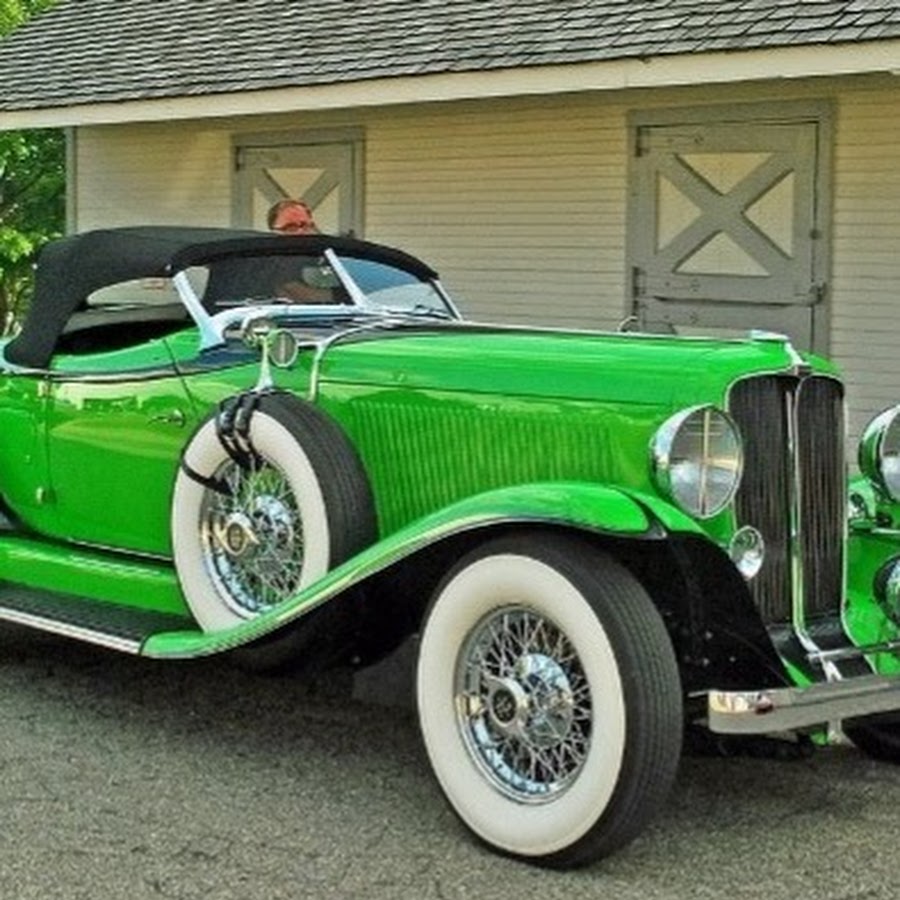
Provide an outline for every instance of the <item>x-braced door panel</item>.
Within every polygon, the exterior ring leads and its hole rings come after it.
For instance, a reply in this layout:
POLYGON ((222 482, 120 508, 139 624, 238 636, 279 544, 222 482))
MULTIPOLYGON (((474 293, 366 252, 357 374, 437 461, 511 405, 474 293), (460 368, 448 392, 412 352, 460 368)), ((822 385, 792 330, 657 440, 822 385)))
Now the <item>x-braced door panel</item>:
POLYGON ((353 142, 298 145, 241 146, 237 149, 236 224, 265 229, 268 209, 277 201, 289 197, 303 200, 310 206, 321 231, 334 234, 358 234, 361 229, 355 154, 357 150, 353 142))
POLYGON ((820 250, 823 231, 818 195, 819 129, 817 122, 746 122, 676 125, 645 125, 637 128, 630 187, 629 248, 632 312, 640 327, 712 332, 758 328, 785 331, 801 346, 813 346, 816 312, 825 292, 820 250))

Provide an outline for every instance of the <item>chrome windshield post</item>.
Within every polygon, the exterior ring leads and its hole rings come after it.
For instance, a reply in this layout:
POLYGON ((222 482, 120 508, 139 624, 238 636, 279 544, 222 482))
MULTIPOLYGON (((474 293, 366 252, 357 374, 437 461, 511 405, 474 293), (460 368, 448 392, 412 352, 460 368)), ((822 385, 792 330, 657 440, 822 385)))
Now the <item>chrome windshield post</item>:
POLYGON ((201 339, 200 349, 204 350, 223 343, 223 338, 193 288, 185 271, 178 271, 172 278, 172 282, 181 300, 198 327, 201 339))
POLYGON ((327 248, 324 252, 324 256, 334 271, 342 285, 347 291, 354 305, 365 309, 371 307, 367 297, 361 289, 352 278, 343 264, 332 248, 327 248))
POLYGON ((430 282, 441 299, 446 305, 453 319, 461 319, 462 315, 449 294, 446 290, 441 282, 438 278, 434 278, 430 282))

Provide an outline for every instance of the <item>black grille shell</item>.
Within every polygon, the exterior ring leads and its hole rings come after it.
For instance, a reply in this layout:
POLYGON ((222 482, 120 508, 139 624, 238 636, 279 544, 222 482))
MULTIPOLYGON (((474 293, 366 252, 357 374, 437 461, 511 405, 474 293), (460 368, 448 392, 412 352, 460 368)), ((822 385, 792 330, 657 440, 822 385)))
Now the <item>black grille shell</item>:
POLYGON ((760 573, 750 583, 750 589, 764 622, 771 625, 791 622, 795 595, 802 604, 803 620, 808 623, 820 618, 839 615, 843 598, 846 488, 844 394, 840 381, 824 376, 765 375, 741 380, 732 387, 728 407, 742 434, 745 456, 744 475, 735 503, 737 526, 752 525, 762 533, 766 546, 765 563, 760 573))

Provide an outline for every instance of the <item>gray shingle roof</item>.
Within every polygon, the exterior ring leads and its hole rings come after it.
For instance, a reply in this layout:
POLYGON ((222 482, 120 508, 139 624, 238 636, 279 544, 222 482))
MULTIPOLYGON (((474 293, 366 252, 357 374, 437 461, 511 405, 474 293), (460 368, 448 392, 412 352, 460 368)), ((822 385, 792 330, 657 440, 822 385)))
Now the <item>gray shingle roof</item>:
POLYGON ((56 6, 0 42, 0 111, 337 83, 365 79, 651 57, 675 54, 900 39, 900 0, 582 0, 63 0, 56 6))

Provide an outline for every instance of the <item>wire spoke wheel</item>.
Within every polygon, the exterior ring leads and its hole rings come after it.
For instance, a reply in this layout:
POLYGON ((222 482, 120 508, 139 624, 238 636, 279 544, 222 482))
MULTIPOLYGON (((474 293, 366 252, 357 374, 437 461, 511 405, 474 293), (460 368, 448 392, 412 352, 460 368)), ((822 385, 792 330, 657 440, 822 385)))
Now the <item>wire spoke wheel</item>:
POLYGON ((494 612, 478 623, 461 651, 457 682, 459 724, 473 759, 501 792, 523 803, 541 803, 564 791, 577 776, 584 763, 591 740, 591 692, 582 665, 569 639, 553 621, 525 607, 507 607, 494 612))
POLYGON ((245 467, 229 460, 214 475, 228 489, 224 491, 207 490, 201 509, 201 536, 205 565, 210 577, 226 602, 242 615, 254 615, 265 611, 291 596, 298 588, 303 567, 303 529, 298 504, 286 475, 282 470, 267 461, 257 458, 245 467))
MULTIPOLYGON (((221 424, 215 414, 201 423, 185 448, 175 484, 172 506, 172 544, 177 573, 187 604, 200 627, 209 632, 233 628, 280 605, 296 602, 299 595, 332 569, 375 541, 377 530, 372 493, 361 460, 337 424, 315 406, 281 391, 258 396, 245 422, 247 454, 238 462, 230 455, 222 439, 221 424)), ((356 625, 350 604, 326 603, 249 645, 232 650, 232 657, 248 668, 275 671, 301 665, 313 668, 336 657, 350 644, 356 625)))

